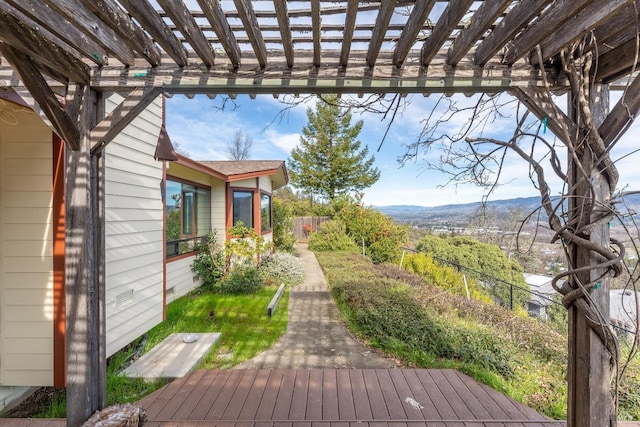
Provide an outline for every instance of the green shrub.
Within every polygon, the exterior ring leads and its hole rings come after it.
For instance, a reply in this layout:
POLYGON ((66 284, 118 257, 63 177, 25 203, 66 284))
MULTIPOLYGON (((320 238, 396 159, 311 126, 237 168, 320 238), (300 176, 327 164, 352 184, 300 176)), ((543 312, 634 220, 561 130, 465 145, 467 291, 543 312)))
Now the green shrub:
POLYGON ((221 281, 219 285, 219 292, 226 294, 250 294, 258 291, 265 285, 258 271, 258 269, 252 266, 238 266, 229 271, 229 272, 221 281))
POLYGON ((302 261, 289 253, 277 252, 264 258, 260 266, 259 270, 265 284, 278 286, 283 283, 290 286, 296 285, 302 282, 304 277, 304 269, 302 261))
POLYGON ((321 223, 317 232, 312 233, 309 238, 308 246, 311 251, 345 251, 356 250, 357 248, 351 237, 347 236, 344 224, 340 221, 336 220, 329 220, 321 223))
POLYGON ((191 267, 192 271, 196 273, 202 282, 202 287, 205 289, 214 290, 216 286, 224 274, 226 264, 225 253, 221 245, 217 241, 217 236, 215 231, 209 233, 195 244, 196 255, 193 263, 191 267))
POLYGON ((273 239, 274 247, 279 250, 289 252, 293 251, 296 240, 295 236, 293 234, 294 223, 292 206, 285 201, 281 200, 278 198, 273 198, 273 239))

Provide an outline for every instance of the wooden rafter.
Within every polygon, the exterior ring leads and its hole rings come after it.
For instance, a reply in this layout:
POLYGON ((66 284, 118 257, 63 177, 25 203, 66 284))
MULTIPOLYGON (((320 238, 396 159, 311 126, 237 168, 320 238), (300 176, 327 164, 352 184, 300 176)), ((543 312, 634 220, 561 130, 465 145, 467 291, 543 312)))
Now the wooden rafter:
POLYGON ((103 65, 107 57, 107 53, 104 47, 90 39, 69 21, 57 19, 56 15, 51 12, 43 0, 6 0, 9 4, 21 12, 30 19, 37 23, 49 32, 73 47, 84 56, 99 65, 103 65))
POLYGON ((393 56, 393 62, 396 67, 400 68, 405 60, 409 51, 416 42, 416 37, 422 30, 424 23, 428 17, 431 10, 435 4, 435 0, 418 0, 415 4, 406 25, 403 30, 397 43, 393 56))
POLYGON ((200 29, 184 3, 182 1, 166 0, 158 0, 159 4, 171 18, 178 27, 180 31, 188 41, 195 52, 200 58, 206 67, 210 67, 214 65, 215 61, 215 53, 212 47, 200 29))
POLYGON ((156 99, 161 92, 160 88, 153 88, 145 90, 144 88, 136 88, 106 117, 99 122, 91 131, 91 151, 92 155, 104 149, 109 142, 116 136, 156 99))
POLYGON ((354 32, 356 24, 356 20, 358 9, 358 0, 348 0, 347 7, 341 49, 339 67, 346 67, 348 63, 348 59, 354 35, 354 32))
POLYGON ((319 67, 321 63, 321 27, 320 8, 320 4, 319 0, 311 0, 311 13, 312 23, 313 45, 313 62, 312 62, 315 67, 319 67))
POLYGON ((265 67, 267 63, 267 52, 266 45, 259 26, 257 16, 250 0, 233 0, 245 29, 249 40, 251 44, 258 62, 261 68, 265 67))
POLYGON ((57 100, 55 95, 37 68, 28 56, 14 48, 0 41, 0 52, 12 65, 17 71, 24 84, 49 120, 58 134, 72 150, 78 150, 80 136, 77 128, 62 106, 57 100))
POLYGON ((53 71, 52 77, 68 76, 79 82, 85 83, 89 81, 89 67, 78 58, 74 56, 72 52, 65 50, 48 39, 41 29, 36 26, 29 26, 29 20, 21 19, 21 14, 5 2, 0 0, 0 36, 0 40, 35 59, 35 63, 43 66, 42 72, 45 68, 53 71), (42 55, 42 52, 47 52, 47 55, 42 55))
POLYGON ((125 65, 133 65, 135 58, 133 50, 128 45, 114 30, 101 20, 97 19, 93 13, 83 5, 76 0, 66 0, 63 2, 51 0, 44 0, 47 5, 64 19, 69 21, 87 36, 104 47, 107 51, 125 65))
POLYGON ((544 12, 544 19, 540 19, 530 26, 516 38, 513 42, 508 45, 508 49, 504 57, 506 63, 511 64, 528 54, 534 49, 536 45, 555 34, 555 37, 560 37, 562 33, 560 29, 564 30, 563 25, 568 22, 571 17, 575 15, 581 10, 597 0, 562 0, 555 3, 553 7, 544 12))
POLYGON ((526 26, 529 21, 535 17, 546 7, 551 3, 551 0, 523 0, 513 7, 506 16, 491 32, 481 43, 476 50, 474 60, 477 65, 485 65, 510 39, 511 41, 520 29, 526 26))
POLYGON ((622 97, 607 116, 598 130, 606 146, 616 143, 618 139, 622 136, 624 132, 633 122, 640 111, 640 75, 638 75, 629 86, 622 97))
MULTIPOLYGON (((607 16, 617 13, 628 6, 629 0, 607 0, 609 1, 592 3, 580 11, 571 22, 571 24, 565 24, 563 30, 557 34, 553 34, 544 41, 539 44, 542 52, 542 59, 546 60, 552 57, 558 53, 566 46, 582 37, 590 32, 590 28, 596 27, 600 25, 605 21, 607 16)), ((532 63, 537 65, 537 55, 532 57, 532 63)))
POLYGON ((382 46, 387 29, 390 21, 395 9, 395 2, 393 1, 381 2, 376 21, 376 23, 372 34, 367 53, 366 61, 368 66, 372 69, 374 67, 382 46))
POLYGON ((237 68, 239 66, 241 59, 241 52, 234 35, 230 28, 219 1, 199 0, 197 1, 212 27, 230 60, 232 65, 237 68))
POLYGON ((102 0, 98 2, 94 0, 80 0, 84 6, 94 13, 116 31, 121 38, 131 49, 136 51, 146 58, 152 66, 160 65, 161 55, 158 49, 154 43, 144 32, 138 25, 133 22, 130 18, 118 5, 114 0, 102 0))
POLYGON ((449 3, 429 36, 425 41, 421 50, 421 64, 426 67, 434 58, 443 44, 455 28, 457 28, 459 23, 472 4, 474 0, 452 0, 449 3))
POLYGON ((287 5, 286 0, 274 0, 275 11, 282 38, 282 43, 288 68, 294 66, 294 55, 292 38, 287 5))
POLYGON ((637 62, 640 44, 637 36, 619 46, 601 55, 598 61, 598 68, 596 71, 596 79, 599 80, 609 81, 618 77, 628 72, 637 66, 637 62))
MULTIPOLYGON (((594 38, 599 42, 609 44, 615 43, 615 39, 626 33, 630 33, 637 34, 637 24, 640 19, 640 0, 636 0, 613 16, 602 25, 601 25, 594 30, 594 38)), ((624 38, 626 41, 632 37, 629 36, 624 38)))
POLYGON ((142 26, 176 63, 177 66, 181 67, 187 65, 188 52, 169 28, 158 13, 147 0, 118 0, 127 10, 142 26))
POLYGON ((484 2, 478 7, 478 9, 471 18, 471 22, 467 28, 461 31, 459 35, 457 36, 453 45, 448 52, 448 63, 451 65, 457 65, 486 30, 492 26, 496 18, 510 5, 510 0, 493 0, 484 2))

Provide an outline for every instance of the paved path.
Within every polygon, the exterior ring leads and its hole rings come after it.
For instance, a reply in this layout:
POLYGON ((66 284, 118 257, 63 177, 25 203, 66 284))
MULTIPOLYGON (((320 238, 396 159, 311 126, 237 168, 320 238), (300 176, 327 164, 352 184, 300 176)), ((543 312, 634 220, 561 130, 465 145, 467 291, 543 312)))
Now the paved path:
POLYGON ((304 282, 290 290, 289 305, 289 314, 287 331, 276 344, 266 351, 242 364, 236 366, 235 369, 274 368, 392 368, 398 366, 393 359, 384 357, 354 338, 341 322, 341 315, 330 294, 322 271, 313 253, 307 249, 306 244, 301 244, 296 247, 304 264, 305 274, 304 282))

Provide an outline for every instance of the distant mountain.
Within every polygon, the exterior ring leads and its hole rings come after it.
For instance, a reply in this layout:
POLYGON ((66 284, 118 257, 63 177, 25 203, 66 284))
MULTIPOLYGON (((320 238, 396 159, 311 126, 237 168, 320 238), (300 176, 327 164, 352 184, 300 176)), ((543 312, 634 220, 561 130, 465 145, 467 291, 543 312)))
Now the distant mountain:
MULTIPOLYGON (((431 207, 408 205, 374 206, 374 208, 400 222, 410 222, 414 224, 426 223, 431 224, 453 224, 460 225, 468 222, 481 206, 481 202, 463 204, 453 204, 431 207)), ((540 197, 527 197, 490 201, 486 202, 486 208, 498 214, 508 214, 510 210, 521 208, 523 212, 528 214, 540 207, 540 197)), ((640 211, 640 193, 625 197, 625 203, 628 208, 636 213, 640 211)), ((546 214, 541 211, 541 220, 546 222, 546 214)), ((620 210, 626 212, 627 208, 619 206, 620 210)))

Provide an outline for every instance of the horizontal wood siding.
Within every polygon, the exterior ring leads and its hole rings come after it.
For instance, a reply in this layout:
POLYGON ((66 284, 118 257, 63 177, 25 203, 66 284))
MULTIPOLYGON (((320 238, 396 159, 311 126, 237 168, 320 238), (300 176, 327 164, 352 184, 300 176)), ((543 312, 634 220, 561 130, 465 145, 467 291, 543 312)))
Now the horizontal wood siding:
POLYGON ((263 176, 259 178, 259 182, 260 190, 267 193, 271 194, 272 190, 272 180, 271 176, 263 176))
POLYGON ((223 243, 225 239, 226 231, 226 221, 225 217, 226 213, 225 205, 226 201, 226 186, 224 182, 211 178, 211 209, 212 227, 217 233, 218 242, 223 243))
POLYGON ((53 385, 53 320, 54 300, 53 296, 52 217, 52 133, 39 117, 30 110, 0 100, 2 108, 14 115, 19 124, 11 126, 0 119, 0 385, 40 386, 53 385))
MULTIPOLYGON (((160 97, 144 111, 112 141, 106 149, 105 198, 106 295, 107 356, 111 355, 162 321, 163 305, 163 204, 161 196, 162 164, 153 158, 162 120, 162 108, 160 97)), ((111 110, 122 98, 115 96, 107 100, 107 111, 111 110)))
POLYGON ((191 271, 191 264, 193 263, 194 257, 192 256, 173 261, 167 263, 166 268, 166 275, 167 303, 168 303, 186 294, 200 285, 200 281, 195 273, 191 271))

